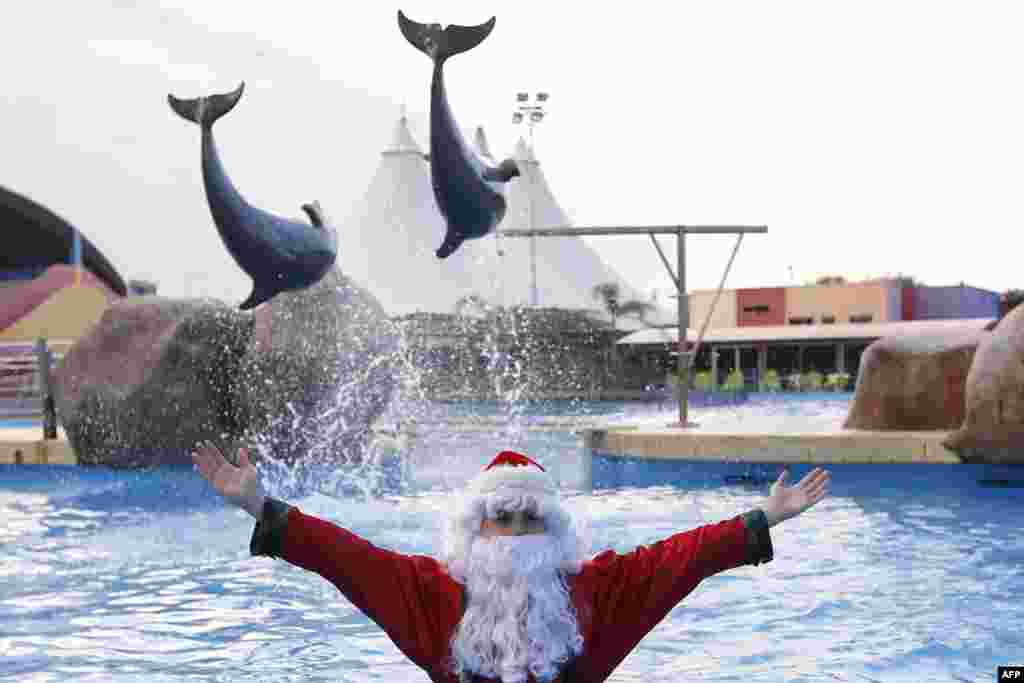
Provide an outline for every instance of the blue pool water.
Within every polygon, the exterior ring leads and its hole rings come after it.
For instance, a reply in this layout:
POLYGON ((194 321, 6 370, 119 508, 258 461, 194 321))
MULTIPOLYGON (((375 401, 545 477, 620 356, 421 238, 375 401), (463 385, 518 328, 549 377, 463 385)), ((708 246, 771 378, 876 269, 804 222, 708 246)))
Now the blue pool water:
POLYGON ((39 418, 4 417, 0 419, 0 429, 7 428, 24 428, 37 427, 42 428, 42 422, 39 418))
MULTIPOLYGON (((226 509, 194 473, 185 468, 125 472, 67 467, 0 466, 0 681, 36 682, 51 681, 326 681, 425 680, 376 627, 322 579, 277 561, 248 557, 251 520, 241 511, 226 509)), ((703 681, 990 681, 999 664, 1021 663, 1024 652, 1024 489, 976 485, 985 472, 936 466, 839 468, 833 467, 833 494, 806 514, 772 529, 776 560, 711 577, 674 610, 620 666, 612 681, 703 681)), ((510 445, 534 454, 565 484, 567 504, 589 519, 594 549, 626 550, 680 530, 725 519, 759 504, 776 469, 765 465, 749 480, 725 479, 734 471, 720 465, 670 469, 647 464, 655 478, 597 481, 593 491, 586 486, 583 454, 572 432, 533 432, 499 425, 489 432, 446 433, 440 429, 403 445, 405 484, 374 496, 338 495, 338 472, 309 470, 318 488, 298 491, 279 468, 263 467, 268 486, 305 510, 341 524, 383 546, 406 552, 433 553, 449 490, 459 486, 499 449, 510 445)), ((743 406, 694 412, 701 424, 753 429, 796 423, 809 430, 834 428, 849 405, 846 395, 793 400, 762 396, 743 406)), ((672 419, 671 407, 581 403, 560 409, 562 415, 599 415, 612 421, 657 423, 672 419)), ((463 417, 472 406, 435 406, 463 417)))

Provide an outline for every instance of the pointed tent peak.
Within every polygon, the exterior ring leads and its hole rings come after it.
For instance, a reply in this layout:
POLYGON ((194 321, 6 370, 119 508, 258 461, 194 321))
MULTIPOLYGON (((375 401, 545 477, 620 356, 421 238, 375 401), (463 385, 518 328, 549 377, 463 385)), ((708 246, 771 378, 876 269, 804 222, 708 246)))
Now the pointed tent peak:
POLYGON ((533 149, 530 146, 521 136, 515 147, 514 158, 518 161, 533 162, 537 162, 533 149))
POLYGON ((403 105, 401 115, 395 125, 391 144, 384 152, 384 154, 416 154, 422 156, 422 151, 410 132, 408 124, 408 119, 406 115, 405 106, 403 105))
POLYGON ((483 157, 493 161, 494 159, 489 147, 483 126, 477 126, 474 137, 474 144, 479 154, 483 157))

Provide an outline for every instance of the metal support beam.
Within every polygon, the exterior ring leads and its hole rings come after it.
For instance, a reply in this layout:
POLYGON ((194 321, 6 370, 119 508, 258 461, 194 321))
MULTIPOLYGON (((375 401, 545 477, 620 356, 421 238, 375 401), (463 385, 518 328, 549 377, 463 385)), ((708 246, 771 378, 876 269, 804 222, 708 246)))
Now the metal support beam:
POLYGON ((684 428, 691 426, 688 419, 688 397, 690 381, 690 375, 691 357, 687 350, 687 333, 689 322, 689 312, 688 299, 686 294, 685 263, 686 246, 685 237, 686 233, 680 229, 677 235, 677 294, 678 336, 679 344, 677 360, 679 380, 678 397, 678 405, 679 427, 684 428))
POLYGON ((767 233, 767 226, 610 226, 606 227, 546 228, 502 230, 497 233, 502 237, 559 236, 598 236, 621 235, 672 234, 677 235, 681 233, 690 234, 738 234, 755 233, 762 234, 767 233))
POLYGON ((684 428, 696 425, 688 421, 688 399, 691 370, 695 354, 688 353, 686 349, 689 320, 689 309, 686 291, 685 264, 685 235, 690 234, 728 234, 767 233, 767 226, 677 226, 630 226, 537 228, 497 231, 498 237, 569 237, 621 235, 649 235, 657 250, 676 287, 677 295, 678 330, 678 352, 677 365, 679 376, 678 405, 679 427, 684 428), (654 236, 658 234, 674 234, 677 238, 677 274, 673 274, 671 267, 654 236))
POLYGON ((650 238, 656 249, 666 269, 671 280, 678 290, 679 288, 679 281, 676 275, 666 257, 658 241, 653 233, 648 233, 650 238))

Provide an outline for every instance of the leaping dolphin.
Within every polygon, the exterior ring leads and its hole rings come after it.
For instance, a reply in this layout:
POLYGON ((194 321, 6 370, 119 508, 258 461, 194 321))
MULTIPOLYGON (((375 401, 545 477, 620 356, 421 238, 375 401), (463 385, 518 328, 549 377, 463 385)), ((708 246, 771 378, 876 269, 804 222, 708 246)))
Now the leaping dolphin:
POLYGON ((401 32, 412 45, 429 56, 434 63, 431 91, 430 118, 430 161, 433 190, 439 208, 447 223, 446 237, 435 255, 442 259, 452 254, 467 239, 483 237, 495 229, 506 214, 506 202, 501 190, 505 183, 520 173, 514 160, 508 158, 496 167, 489 166, 466 144, 449 107, 443 79, 443 64, 449 57, 469 50, 481 43, 495 26, 495 17, 478 26, 449 25, 442 30, 441 24, 422 24, 409 20, 399 9, 398 21, 401 32))
POLYGON ((303 289, 317 283, 335 263, 337 252, 337 234, 335 229, 326 223, 319 203, 314 201, 301 207, 311 221, 311 225, 278 217, 250 205, 236 189, 224 170, 213 136, 212 125, 235 107, 243 92, 244 82, 234 92, 190 99, 181 99, 169 94, 168 101, 174 112, 201 127, 202 168, 206 195, 213 218, 223 242, 236 262, 253 280, 253 292, 239 307, 248 310, 270 299, 280 292, 303 289))

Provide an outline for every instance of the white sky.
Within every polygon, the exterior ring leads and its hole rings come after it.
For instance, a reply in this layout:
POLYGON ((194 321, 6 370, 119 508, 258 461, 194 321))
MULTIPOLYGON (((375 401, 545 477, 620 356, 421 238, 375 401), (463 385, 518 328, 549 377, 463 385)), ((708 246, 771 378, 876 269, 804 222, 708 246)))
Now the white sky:
MULTIPOLYGON (((167 91, 186 98, 247 83, 245 99, 216 129, 225 163, 243 194, 262 208, 299 218, 301 203, 318 198, 339 225, 366 188, 404 102, 421 145, 427 141, 430 63, 399 34, 394 13, 400 6, 414 21, 475 24, 497 15, 496 29, 480 47, 447 63, 446 72, 452 107, 463 128, 485 125, 495 155, 507 154, 524 130, 510 123, 517 90, 550 91, 547 119, 535 130, 537 151, 556 196, 577 225, 763 223, 769 234, 746 237, 728 282, 729 287, 772 286, 804 281, 829 272, 856 278, 903 272, 935 285, 965 282, 994 290, 1020 286, 1024 174, 1024 89, 1020 85, 1022 4, 990 1, 759 1, 587 3, 403 0, 401 5, 293 0, 286 3, 245 3, 214 0, 40 0, 8 16, 0 53, 4 71, 0 184, 41 202, 81 228, 126 276, 152 279, 169 296, 205 294, 241 300, 251 286, 219 242, 202 193, 197 129, 169 112, 167 91)), ((647 237, 589 238, 608 263, 642 292, 671 286, 647 237)), ((687 283, 690 289, 716 287, 735 237, 689 237, 687 283)), ((340 249, 359 249, 341 233, 340 249)))

